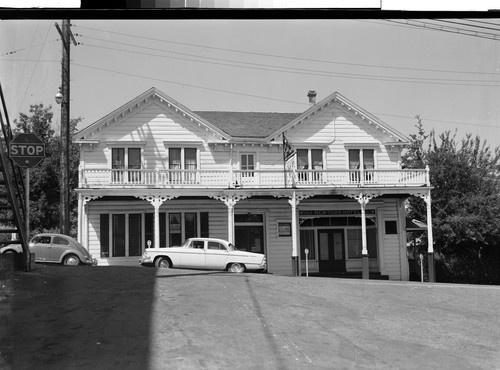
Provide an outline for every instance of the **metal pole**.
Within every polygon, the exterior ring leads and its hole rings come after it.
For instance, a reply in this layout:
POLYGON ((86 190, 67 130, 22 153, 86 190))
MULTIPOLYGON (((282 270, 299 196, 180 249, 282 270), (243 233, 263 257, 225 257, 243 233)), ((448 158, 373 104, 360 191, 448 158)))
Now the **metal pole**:
POLYGON ((424 280, 423 262, 423 254, 421 254, 419 255, 420 259, 420 268, 421 282, 425 281, 424 280))
POLYGON ((308 274, 308 259, 309 249, 306 248, 305 251, 306 267, 306 277, 310 276, 308 274))
POLYGON ((30 173, 29 168, 26 168, 25 177, 25 190, 26 188, 25 195, 26 205, 25 216, 26 238, 28 242, 30 238, 30 218, 29 214, 30 206, 30 173))

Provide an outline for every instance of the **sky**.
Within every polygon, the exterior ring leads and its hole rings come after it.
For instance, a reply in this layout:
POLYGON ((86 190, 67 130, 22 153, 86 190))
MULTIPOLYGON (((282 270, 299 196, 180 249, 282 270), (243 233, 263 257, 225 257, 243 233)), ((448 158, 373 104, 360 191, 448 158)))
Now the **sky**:
MULTIPOLYGON (((451 19, 440 21, 425 19, 404 20, 373 19, 252 20, 199 19, 191 20, 71 20, 72 31, 79 45, 71 47, 71 83, 70 118, 82 118, 79 129, 86 127, 154 86, 193 111, 227 111, 304 112, 308 107, 307 91, 315 90, 319 101, 336 91, 407 136, 416 133, 416 115, 420 115, 426 133, 434 129, 437 134, 450 130, 461 140, 468 132, 486 140, 492 148, 500 146, 500 18, 484 18, 475 20, 451 19)), ((51 105, 54 112, 54 126, 60 126, 60 108, 53 99, 61 83, 62 44, 54 22, 62 24, 61 20, 31 20, 0 20, 0 78, 11 122, 22 112, 28 113, 30 104, 51 105)))

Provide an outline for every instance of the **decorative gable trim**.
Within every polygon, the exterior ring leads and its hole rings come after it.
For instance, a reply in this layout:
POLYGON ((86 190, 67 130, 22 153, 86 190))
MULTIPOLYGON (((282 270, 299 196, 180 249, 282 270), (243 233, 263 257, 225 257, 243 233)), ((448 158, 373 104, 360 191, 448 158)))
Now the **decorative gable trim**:
POLYGON ((190 122, 198 124, 199 127, 204 127, 206 131, 212 132, 216 136, 222 140, 229 140, 229 136, 225 133, 213 125, 197 115, 181 104, 166 95, 157 89, 153 87, 107 115, 97 121, 86 128, 77 133, 73 136, 74 140, 91 139, 95 137, 99 137, 100 132, 110 126, 118 124, 129 117, 130 115, 134 114, 148 106, 155 103, 171 111, 190 122))
POLYGON ((407 137, 362 108, 357 105, 337 92, 333 93, 315 105, 311 107, 298 117, 275 132, 266 138, 268 140, 280 140, 282 134, 294 127, 308 121, 323 110, 328 108, 333 104, 338 104, 340 108, 351 114, 360 118, 360 120, 390 136, 392 138, 391 142, 397 142, 403 144, 407 144, 409 141, 407 137))

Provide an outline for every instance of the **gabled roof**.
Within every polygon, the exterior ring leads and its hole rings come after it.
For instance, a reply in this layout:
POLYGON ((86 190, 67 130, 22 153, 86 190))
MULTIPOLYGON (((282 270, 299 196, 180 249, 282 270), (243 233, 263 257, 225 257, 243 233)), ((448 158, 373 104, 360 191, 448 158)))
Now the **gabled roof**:
POLYGON ((202 111, 194 112, 229 135, 234 138, 263 138, 267 137, 300 115, 300 113, 278 113, 256 112, 234 112, 202 111))
POLYGON ((360 107, 337 92, 335 92, 302 113, 250 112, 192 111, 157 89, 153 87, 74 135, 75 142, 89 142, 96 138, 94 134, 100 132, 103 128, 116 123, 155 100, 168 109, 172 109, 179 114, 211 131, 224 141, 251 139, 266 142, 277 140, 281 143, 281 135, 297 125, 307 122, 312 117, 334 104, 358 117, 369 125, 373 125, 392 138, 384 144, 389 145, 400 145, 408 143, 408 138, 370 113, 360 107))
POLYGON ((407 144, 409 141, 407 137, 373 115, 346 98, 338 92, 335 92, 330 95, 318 103, 314 105, 291 121, 277 130, 266 138, 268 140, 277 139, 281 137, 281 135, 291 128, 308 120, 312 117, 333 104, 339 104, 341 108, 351 112, 354 115, 360 117, 361 120, 367 122, 368 125, 372 125, 386 133, 394 139, 384 144, 398 145, 407 144))
POLYGON ((76 133, 74 136, 75 141, 84 141, 91 140, 94 134, 102 130, 103 128, 122 120, 125 117, 143 108, 146 104, 150 104, 155 99, 160 105, 164 105, 167 109, 171 109, 193 122, 195 122, 199 125, 203 125, 224 140, 229 140, 229 135, 187 108, 183 105, 157 89, 153 87, 128 102, 84 129, 76 133))

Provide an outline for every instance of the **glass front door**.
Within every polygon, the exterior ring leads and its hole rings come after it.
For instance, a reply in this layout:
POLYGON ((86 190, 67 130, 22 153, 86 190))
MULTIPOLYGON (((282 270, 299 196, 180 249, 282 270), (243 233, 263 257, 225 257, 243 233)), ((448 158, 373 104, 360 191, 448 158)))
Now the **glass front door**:
POLYGON ((319 260, 319 273, 342 272, 346 272, 344 239, 344 230, 335 230, 330 229, 326 230, 318 230, 319 260))

